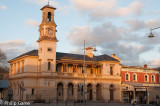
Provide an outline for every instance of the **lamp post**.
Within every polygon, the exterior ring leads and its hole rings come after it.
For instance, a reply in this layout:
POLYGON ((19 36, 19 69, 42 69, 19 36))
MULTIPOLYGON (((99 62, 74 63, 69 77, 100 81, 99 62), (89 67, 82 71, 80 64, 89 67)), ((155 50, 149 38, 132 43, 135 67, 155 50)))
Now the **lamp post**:
POLYGON ((83 93, 83 100, 84 106, 86 105, 85 100, 85 39, 84 41, 84 57, 83 68, 84 80, 83 93))
POLYGON ((150 28, 150 33, 148 37, 151 38, 155 37, 154 36, 152 32, 152 30, 159 29, 160 27, 155 27, 157 28, 150 28))
MULTIPOLYGON (((87 93, 85 92, 85 50, 86 48, 85 48, 85 40, 84 40, 84 61, 83 61, 83 75, 84 75, 84 86, 83 86, 83 103, 84 103, 84 106, 86 106, 86 103, 85 103, 85 94, 87 93)), ((94 52, 96 52, 97 51, 95 47, 93 49, 94 52)), ((95 45, 94 45, 95 46, 95 45)))

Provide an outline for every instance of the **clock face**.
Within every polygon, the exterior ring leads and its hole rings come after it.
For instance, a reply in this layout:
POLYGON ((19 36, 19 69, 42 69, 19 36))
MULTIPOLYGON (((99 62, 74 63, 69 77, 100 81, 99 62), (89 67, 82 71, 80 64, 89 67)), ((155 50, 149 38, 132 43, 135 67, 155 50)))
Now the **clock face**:
POLYGON ((48 32, 49 35, 52 35, 53 34, 53 30, 49 29, 48 32))

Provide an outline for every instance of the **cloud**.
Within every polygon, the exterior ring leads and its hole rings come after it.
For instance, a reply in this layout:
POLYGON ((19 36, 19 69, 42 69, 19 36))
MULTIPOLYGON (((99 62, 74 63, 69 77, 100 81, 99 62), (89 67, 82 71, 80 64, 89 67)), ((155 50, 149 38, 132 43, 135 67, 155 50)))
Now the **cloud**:
POLYGON ((155 67, 159 67, 160 63, 160 59, 155 59, 153 60, 152 60, 148 63, 152 66, 155 67))
POLYGON ((21 46, 25 45, 24 44, 24 40, 18 39, 20 40, 14 40, 4 41, 0 41, 0 48, 4 48, 3 49, 15 47, 15 48, 21 46))
POLYGON ((130 20, 126 20, 125 22, 129 25, 130 31, 138 31, 143 29, 147 29, 156 27, 160 25, 160 21, 156 19, 151 19, 146 21, 142 20, 137 20, 134 19, 130 20))
POLYGON ((105 23, 99 26, 95 27, 92 29, 88 26, 74 26, 71 31, 67 34, 67 38, 68 38, 71 44, 79 46, 83 44, 82 43, 85 39, 88 43, 89 44, 93 44, 96 40, 96 44, 99 45, 100 45, 104 42, 108 42, 117 40, 121 38, 121 32, 123 32, 123 29, 115 26, 108 22, 106 23, 105 23))
POLYGON ((135 15, 140 15, 142 11, 143 3, 138 1, 135 1, 131 3, 127 6, 123 7, 122 6, 118 6, 118 1, 116 0, 70 0, 73 7, 77 10, 82 14, 84 15, 84 13, 89 15, 92 20, 94 20, 98 18, 115 17, 119 17, 126 16, 134 14, 135 15))
MULTIPOLYGON (((148 39, 147 35, 146 34, 149 34, 149 30, 144 34, 145 33, 138 33, 142 31, 139 30, 146 29, 148 26, 155 25, 160 22, 154 19, 149 20, 143 21, 139 20, 129 20, 125 21, 126 23, 121 26, 117 27, 117 26, 110 22, 105 22, 96 26, 92 27, 88 25, 89 26, 75 26, 68 32, 67 37, 67 38, 72 46, 73 45, 78 48, 83 46, 83 41, 86 40, 86 46, 91 46, 96 42, 97 47, 100 48, 98 52, 101 52, 101 54, 107 54, 109 55, 114 53, 118 55, 122 60, 122 64, 131 65, 143 65, 145 60, 145 58, 142 62, 141 55, 148 52, 152 50, 157 47, 154 45, 159 45, 159 41, 160 37, 156 36, 158 37, 154 39, 148 39), (125 26, 128 25, 127 27, 125 26)), ((75 52, 77 51, 75 48, 75 52)))
POLYGON ((29 20, 25 20, 25 23, 30 26, 34 27, 38 27, 40 24, 41 23, 37 21, 32 19, 27 19, 29 20))
POLYGON ((2 10, 6 10, 7 8, 7 7, 1 4, 0 5, 0 9, 2 10))
MULTIPOLYGON (((52 6, 53 6, 59 9, 56 10, 60 11, 66 15, 70 14, 69 13, 70 6, 58 4, 58 3, 52 0, 49 0, 49 5, 52 6)), ((42 6, 48 5, 48 0, 24 0, 25 2, 30 3, 36 4, 42 6)))
MULTIPOLYGON (((26 2, 30 3, 34 3, 42 6, 43 5, 47 5, 48 4, 48 0, 23 0, 26 2)), ((55 2, 50 0, 49 3, 51 5, 57 6, 56 5, 58 4, 55 2)))
POLYGON ((6 54, 7 58, 7 60, 10 60, 18 56, 19 55, 20 55, 26 52, 35 48, 37 48, 33 45, 35 44, 30 44, 28 45, 24 43, 24 40, 18 39, 19 40, 14 40, 4 41, 0 41, 0 49, 6 54))

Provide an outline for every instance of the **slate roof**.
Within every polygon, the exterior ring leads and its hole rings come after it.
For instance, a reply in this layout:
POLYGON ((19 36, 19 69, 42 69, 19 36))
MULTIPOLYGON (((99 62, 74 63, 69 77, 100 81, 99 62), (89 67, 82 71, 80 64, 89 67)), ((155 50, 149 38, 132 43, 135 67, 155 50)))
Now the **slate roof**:
MULTIPOLYGON (((57 60, 64 59, 80 60, 83 60, 84 59, 84 55, 79 54, 65 53, 60 52, 56 52, 56 56, 57 60)), ((92 58, 91 58, 87 56, 85 56, 85 60, 88 61, 117 61, 118 63, 118 60, 114 58, 110 57, 112 56, 104 55, 98 55, 100 56, 95 56, 92 58)), ((38 50, 34 50, 30 51, 19 56, 15 58, 14 59, 24 56, 28 55, 31 56, 38 56, 38 50)))

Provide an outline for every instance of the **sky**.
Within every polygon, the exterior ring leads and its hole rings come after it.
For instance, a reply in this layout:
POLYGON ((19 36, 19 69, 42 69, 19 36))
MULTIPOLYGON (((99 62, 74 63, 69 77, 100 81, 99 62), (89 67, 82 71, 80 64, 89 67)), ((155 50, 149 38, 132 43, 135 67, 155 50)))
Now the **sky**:
MULTIPOLYGON (((146 64, 150 67, 160 67, 160 28, 152 31, 155 36, 154 38, 147 38, 150 32, 150 28, 160 27, 160 6, 159 8, 160 0, 49 0, 49 4, 57 8, 55 11, 55 22, 57 25, 57 31, 56 35, 59 42, 57 42, 57 52, 74 53, 83 54, 84 39, 86 43, 85 47, 92 46, 96 47, 97 51, 93 55, 100 55, 105 54, 109 55, 114 54, 120 58, 121 58, 121 64, 128 65, 142 65, 146 64)), ((0 0, 0 49, 7 54, 7 60, 13 59, 15 57, 22 54, 34 49, 38 49, 38 45, 37 41, 39 36, 39 31, 38 33, 39 25, 42 20, 42 14, 40 9, 44 6, 48 4, 48 0, 0 0)))

